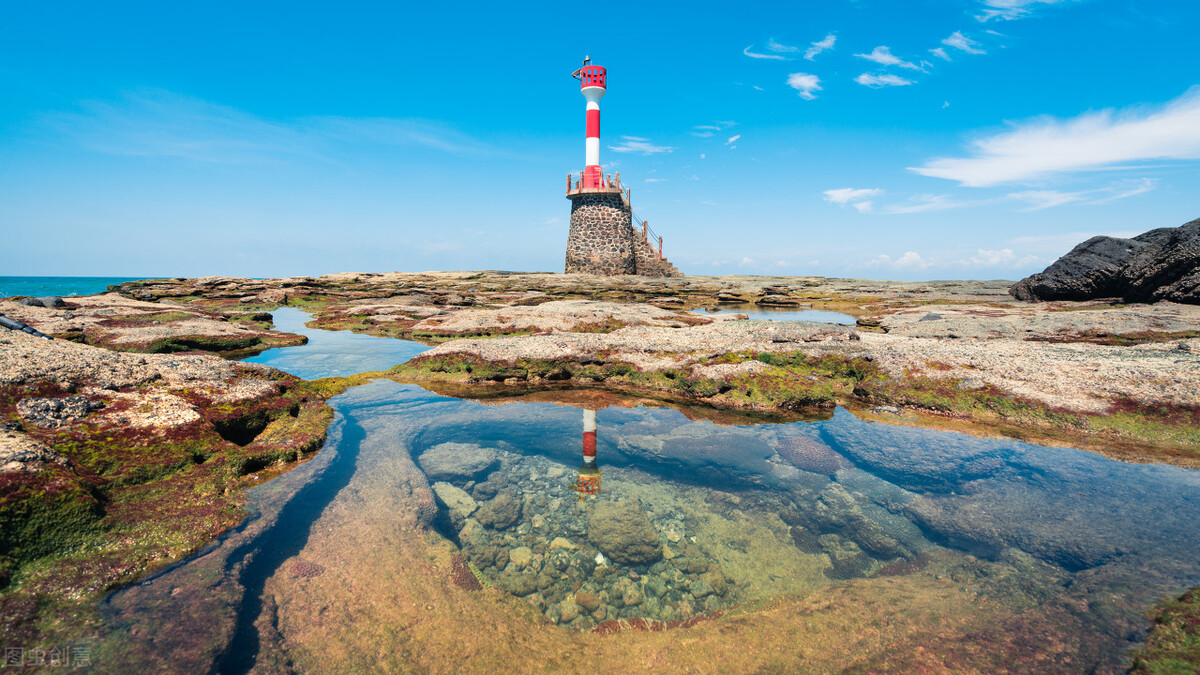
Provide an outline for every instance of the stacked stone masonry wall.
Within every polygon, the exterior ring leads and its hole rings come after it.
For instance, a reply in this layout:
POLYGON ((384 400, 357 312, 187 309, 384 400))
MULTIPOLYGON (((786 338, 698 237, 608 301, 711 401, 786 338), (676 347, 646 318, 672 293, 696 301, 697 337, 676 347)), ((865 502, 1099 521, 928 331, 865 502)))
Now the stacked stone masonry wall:
POLYGON ((620 193, 602 194, 571 195, 572 209, 566 255, 565 273, 582 273, 608 276, 636 274, 631 211, 620 193))
POLYGON ((572 202, 572 208, 565 263, 565 272, 591 274, 604 276, 637 275, 660 277, 681 276, 680 272, 665 259, 659 259, 656 252, 632 227, 632 211, 620 193, 574 194, 569 196, 572 202))

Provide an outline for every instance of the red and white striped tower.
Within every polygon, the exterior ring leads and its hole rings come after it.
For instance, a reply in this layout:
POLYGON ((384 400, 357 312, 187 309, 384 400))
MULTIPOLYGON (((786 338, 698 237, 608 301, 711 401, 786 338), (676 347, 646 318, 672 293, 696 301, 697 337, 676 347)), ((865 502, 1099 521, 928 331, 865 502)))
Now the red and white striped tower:
POLYGON ((581 91, 586 101, 586 121, 585 166, 582 181, 582 188, 599 188, 603 186, 603 174, 599 161, 600 139, 600 100, 606 92, 606 68, 590 64, 590 59, 585 59, 585 64, 574 74, 581 82, 581 91))

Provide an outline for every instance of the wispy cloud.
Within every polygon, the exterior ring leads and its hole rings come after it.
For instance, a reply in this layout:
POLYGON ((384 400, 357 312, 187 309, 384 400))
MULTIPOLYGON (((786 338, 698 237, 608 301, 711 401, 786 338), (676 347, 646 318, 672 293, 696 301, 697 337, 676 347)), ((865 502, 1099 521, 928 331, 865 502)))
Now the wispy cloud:
POLYGON ((836 41, 836 35, 830 32, 826 37, 819 41, 813 42, 809 48, 805 51, 804 58, 811 61, 818 55, 825 51, 833 48, 836 41))
POLYGON ((957 181, 964 186, 981 187, 1028 180, 1063 173, 1112 168, 1149 160, 1200 160, 1200 88, 1194 88, 1185 95, 1163 106, 1154 108, 1142 107, 1116 112, 1109 110, 1085 114, 1067 121, 1045 118, 1014 124, 1012 130, 977 139, 970 144, 968 157, 935 159, 909 170, 922 175, 957 181))
POLYGON ((725 143, 725 145, 731 145, 735 143, 742 137, 741 134, 736 134, 728 139, 725 143))
POLYGON ((983 0, 983 9, 976 17, 979 21, 984 22, 994 19, 1005 20, 1012 20, 1020 18, 1030 13, 1029 7, 1040 4, 1051 5, 1060 4, 1071 0, 983 0))
POLYGON ((352 150, 374 145, 421 147, 458 154, 494 153, 495 148, 435 121, 399 118, 350 118, 334 116, 309 117, 286 120, 269 120, 241 110, 162 90, 149 89, 129 93, 111 101, 84 101, 76 111, 48 114, 43 121, 63 137, 95 152, 117 155, 173 158, 216 164, 270 163, 298 159, 331 161, 352 150))
POLYGON ((798 91, 798 95, 806 100, 812 100, 817 97, 813 92, 822 90, 819 77, 815 75, 806 73, 792 73, 788 75, 787 84, 798 91))
POLYGON ((823 192, 824 198, 828 202, 840 205, 844 205, 865 200, 883 194, 883 190, 879 189, 868 189, 843 188, 839 189, 831 189, 823 192))
POLYGON ((786 57, 779 54, 769 54, 751 51, 754 45, 750 45, 743 50, 743 54, 751 58, 759 59, 782 60, 786 60, 786 57))
POLYGON ((942 40, 943 45, 959 50, 966 53, 979 55, 986 54, 986 51, 980 48, 977 42, 963 35, 962 31, 956 31, 948 37, 942 40))
POLYGON ((934 55, 946 61, 950 61, 951 59, 943 47, 940 47, 928 50, 934 55))
POLYGON ((910 198, 905 202, 885 206, 879 211, 882 213, 896 215, 903 215, 947 210, 984 205, 994 200, 958 200, 944 194, 920 194, 910 198))
POLYGON ((856 57, 868 60, 886 66, 897 66, 903 68, 915 70, 923 70, 923 67, 912 62, 906 61, 892 54, 889 47, 885 46, 876 46, 873 51, 868 54, 855 54, 856 57))
POLYGON ((738 123, 734 121, 717 121, 712 124, 697 125, 692 127, 692 131, 687 132, 692 135, 703 138, 712 137, 715 133, 736 125, 738 123))
POLYGON ((768 40, 767 49, 776 53, 793 53, 801 51, 799 47, 785 45, 778 42, 772 38, 768 40))
POLYGON ((788 45, 780 43, 773 38, 769 38, 765 47, 767 53, 759 51, 754 51, 754 45, 750 45, 743 50, 743 54, 749 57, 759 59, 784 60, 791 60, 792 56, 800 51, 800 47, 788 45))
POLYGON ((620 153, 639 153, 643 155, 649 155, 674 152, 675 147, 656 145, 646 138, 630 136, 621 136, 621 144, 608 146, 609 149, 620 153))
POLYGON ((914 81, 891 74, 874 74, 864 73, 856 77, 854 81, 861 85, 876 88, 891 86, 905 86, 914 84, 914 81))
POLYGON ((1009 198, 1025 202, 1030 206, 1023 211, 1034 211, 1073 203, 1102 204, 1146 193, 1154 189, 1155 185, 1151 179, 1144 178, 1138 181, 1117 183, 1103 188, 1082 191, 1068 192, 1053 190, 1033 190, 1010 193, 1009 198))

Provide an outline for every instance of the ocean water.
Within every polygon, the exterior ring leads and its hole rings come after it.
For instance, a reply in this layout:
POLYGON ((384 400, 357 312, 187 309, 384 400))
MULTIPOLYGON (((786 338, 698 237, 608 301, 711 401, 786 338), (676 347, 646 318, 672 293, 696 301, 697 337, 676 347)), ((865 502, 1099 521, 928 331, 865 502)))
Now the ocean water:
POLYGON ((823 310, 801 309, 752 305, 728 305, 722 304, 718 310, 712 311, 702 308, 693 310, 693 313, 704 315, 745 313, 751 320, 803 321, 855 325, 856 321, 855 317, 847 314, 823 310))
POLYGON ((107 286, 146 277, 64 277, 42 276, 0 276, 0 297, 9 297, 18 295, 35 297, 52 296, 90 295, 107 292, 107 286))
MULTIPOLYGON (((274 666, 302 672, 453 671, 468 657, 474 671, 642 669, 652 644, 635 633, 600 647, 576 636, 640 625, 647 636, 731 612, 737 617, 705 635, 727 658, 728 671, 795 670, 802 651, 806 673, 901 659, 897 651, 871 652, 891 638, 911 655, 937 650, 950 670, 988 670, 1055 659, 1056 672, 1121 672, 1127 650, 1146 633, 1145 611, 1159 598, 1200 583, 1200 472, 1159 465, 1127 464, 1082 451, 862 421, 844 409, 820 422, 714 424, 669 406, 609 398, 590 404, 567 395, 464 400, 389 381, 375 381, 330 400, 337 413, 326 447, 312 461, 247 493, 251 519, 200 555, 108 598, 102 610, 110 630, 96 651, 115 673, 167 663, 175 670, 242 673, 274 666)), ((425 348, 400 341, 359 335, 345 360, 335 356, 343 335, 305 329, 311 342, 255 358, 310 377, 384 368, 425 348)), ((678 669, 705 670, 702 651, 674 653, 678 669)), ((276 323, 299 332, 304 314, 285 308, 276 323)))

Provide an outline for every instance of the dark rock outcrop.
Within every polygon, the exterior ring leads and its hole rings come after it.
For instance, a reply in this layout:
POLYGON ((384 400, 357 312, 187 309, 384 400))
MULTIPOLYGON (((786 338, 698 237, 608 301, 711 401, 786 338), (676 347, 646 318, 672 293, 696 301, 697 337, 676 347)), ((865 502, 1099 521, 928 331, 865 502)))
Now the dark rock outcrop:
POLYGON ((1010 289, 1010 294, 1021 300, 1031 302, 1051 300, 1082 300, 1113 297, 1129 302, 1152 302, 1163 300, 1200 305, 1200 218, 1178 227, 1154 229, 1130 239, 1101 236, 1094 237, 1080 244, 1040 273, 1021 280, 1010 289))

